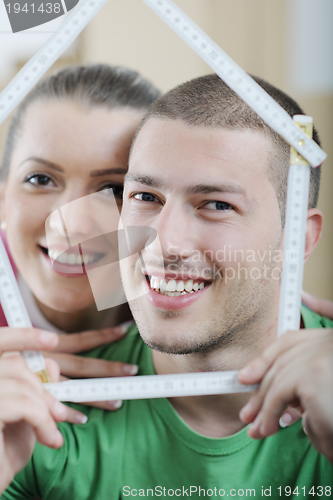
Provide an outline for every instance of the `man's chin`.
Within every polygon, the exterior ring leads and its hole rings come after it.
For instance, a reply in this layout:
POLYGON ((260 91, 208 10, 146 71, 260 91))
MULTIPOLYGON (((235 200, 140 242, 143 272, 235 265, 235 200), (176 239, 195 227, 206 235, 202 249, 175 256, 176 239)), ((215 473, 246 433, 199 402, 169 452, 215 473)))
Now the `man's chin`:
POLYGON ((158 339, 156 335, 152 335, 138 326, 141 337, 145 344, 154 350, 164 353, 174 355, 185 355, 199 353, 209 352, 211 349, 216 347, 216 343, 214 341, 212 345, 205 342, 193 342, 193 338, 189 339, 185 336, 179 335, 177 339, 171 339, 170 332, 166 332, 164 335, 160 330, 158 339))

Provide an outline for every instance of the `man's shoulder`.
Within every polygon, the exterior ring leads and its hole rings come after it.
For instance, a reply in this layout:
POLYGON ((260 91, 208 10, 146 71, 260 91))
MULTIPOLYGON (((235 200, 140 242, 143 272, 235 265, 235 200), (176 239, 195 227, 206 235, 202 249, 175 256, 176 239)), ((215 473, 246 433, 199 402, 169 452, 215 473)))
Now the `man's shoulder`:
POLYGON ((330 319, 326 317, 320 315, 316 313, 303 304, 302 307, 301 312, 305 327, 306 328, 312 329, 319 328, 333 328, 333 321, 330 319))

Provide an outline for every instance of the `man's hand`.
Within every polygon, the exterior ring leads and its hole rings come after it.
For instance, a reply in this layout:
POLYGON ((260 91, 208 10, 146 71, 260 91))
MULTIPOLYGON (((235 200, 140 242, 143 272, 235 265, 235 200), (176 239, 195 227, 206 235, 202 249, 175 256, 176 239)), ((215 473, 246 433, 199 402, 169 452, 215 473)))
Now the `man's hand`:
MULTIPOLYGON (((117 362, 113 362, 99 359, 83 357, 75 354, 86 351, 102 345, 114 342, 122 338, 127 331, 127 327, 119 326, 119 327, 87 331, 79 333, 65 334, 59 336, 59 343, 52 351, 47 353, 47 356, 55 360, 60 367, 61 375, 61 379, 66 380, 69 378, 86 378, 122 376, 128 376, 137 374, 138 370, 138 366, 117 362)), ((87 405, 109 410, 115 410, 121 407, 122 401, 117 400, 103 402, 87 403, 87 405)))
MULTIPOLYGON (((30 371, 22 356, 15 354, 1 357, 5 353, 11 351, 48 349, 54 347, 58 340, 56 335, 51 333, 33 329, 13 329, 5 328, 1 331, 0 340, 0 493, 8 486, 16 473, 26 465, 32 453, 36 439, 42 444, 54 448, 59 448, 64 442, 55 422, 67 420, 69 408, 56 400, 45 390, 39 377, 30 371)), ((52 360, 46 365, 52 380, 56 382, 57 368, 52 360)))
POLYGON ((333 329, 308 329, 295 332, 288 332, 267 349, 257 358, 240 371, 238 378, 241 383, 250 384, 260 383, 260 387, 240 413, 241 420, 246 423, 252 423, 249 428, 249 435, 256 439, 264 438, 277 432, 279 427, 279 419, 282 413, 288 405, 298 408, 302 415, 304 429, 315 448, 333 462, 333 400, 332 396, 333 378, 333 329))

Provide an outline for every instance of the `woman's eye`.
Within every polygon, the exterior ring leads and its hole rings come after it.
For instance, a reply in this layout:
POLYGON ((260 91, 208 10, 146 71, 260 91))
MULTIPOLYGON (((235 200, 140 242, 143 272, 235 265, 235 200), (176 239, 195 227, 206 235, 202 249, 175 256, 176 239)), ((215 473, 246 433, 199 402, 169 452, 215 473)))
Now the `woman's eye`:
POLYGON ((224 211, 233 209, 232 205, 231 205, 228 203, 221 201, 210 201, 212 202, 207 202, 204 206, 204 208, 206 208, 210 210, 224 211))
POLYGON ((50 186, 51 183, 54 184, 53 180, 48 176, 44 174, 34 174, 27 177, 28 178, 24 181, 31 184, 35 186, 50 186))
POLYGON ((153 194, 144 192, 142 193, 138 193, 134 194, 133 198, 137 199, 138 200, 146 202, 152 202, 156 201, 156 198, 153 194))
POLYGON ((112 192, 115 198, 122 199, 123 197, 123 192, 124 188, 123 185, 117 184, 108 184, 104 186, 98 191, 106 195, 110 195, 110 192, 112 192), (102 192, 106 191, 105 192, 105 193, 102 192))

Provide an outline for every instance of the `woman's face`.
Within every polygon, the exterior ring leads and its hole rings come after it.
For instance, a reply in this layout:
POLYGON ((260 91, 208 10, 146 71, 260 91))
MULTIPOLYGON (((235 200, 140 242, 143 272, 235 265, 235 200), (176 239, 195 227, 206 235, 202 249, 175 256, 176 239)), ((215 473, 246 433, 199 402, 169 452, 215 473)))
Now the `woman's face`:
MULTIPOLYGON (((13 153, 7 182, 3 189, 1 206, 2 218, 7 224, 6 233, 10 250, 17 267, 35 296, 40 302, 53 309, 68 312, 84 309, 92 305, 94 300, 90 285, 86 274, 78 273, 76 262, 79 252, 78 242, 88 240, 86 247, 88 266, 90 261, 102 258, 103 247, 99 253, 93 248, 89 249, 89 240, 99 224, 95 209, 89 210, 90 204, 68 204, 75 200, 111 187, 120 210, 121 205, 123 181, 126 174, 129 150, 133 136, 144 115, 138 111, 122 108, 107 110, 100 108, 83 108, 70 101, 48 101, 34 103, 24 117, 19 137, 13 153), (69 251, 64 236, 64 230, 57 218, 49 215, 61 208, 66 217, 66 232, 75 239, 76 244, 69 251), (58 269, 52 266, 52 257, 67 250, 67 256, 58 269)), ((107 207, 106 201, 111 201, 105 193, 84 199, 97 201, 97 206, 107 207)), ((105 208, 101 213, 102 226, 109 217, 105 208)))

